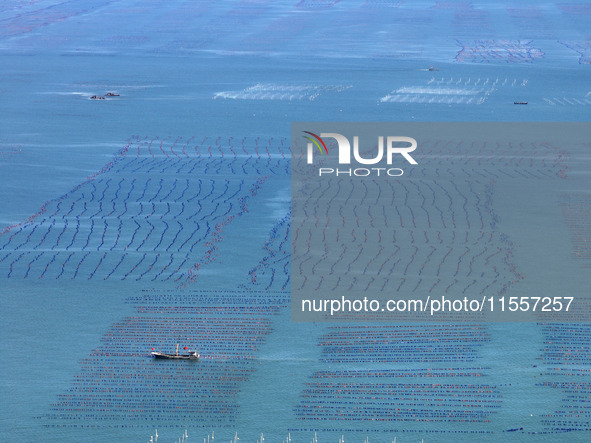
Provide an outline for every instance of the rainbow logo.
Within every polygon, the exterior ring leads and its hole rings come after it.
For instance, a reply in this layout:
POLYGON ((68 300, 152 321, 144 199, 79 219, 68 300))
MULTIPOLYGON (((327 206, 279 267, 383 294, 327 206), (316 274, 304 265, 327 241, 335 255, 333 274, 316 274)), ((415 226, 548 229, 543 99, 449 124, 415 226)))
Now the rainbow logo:
POLYGON ((326 146, 322 139, 317 135, 311 132, 307 131, 302 131, 305 133, 310 135, 314 137, 314 138, 307 136, 302 136, 306 139, 312 142, 317 146, 321 153, 322 154, 326 153, 328 155, 328 151, 326 146), (321 144, 323 148, 324 146, 324 152, 323 151, 320 145, 321 144))

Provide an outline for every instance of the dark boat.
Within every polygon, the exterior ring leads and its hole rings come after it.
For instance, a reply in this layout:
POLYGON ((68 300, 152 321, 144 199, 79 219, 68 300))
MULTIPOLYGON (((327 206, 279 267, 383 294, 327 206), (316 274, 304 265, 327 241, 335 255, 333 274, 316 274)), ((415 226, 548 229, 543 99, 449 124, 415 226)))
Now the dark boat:
POLYGON ((517 105, 527 105, 528 103, 529 102, 518 101, 514 101, 514 104, 517 105))
POLYGON ((178 349, 179 345, 177 344, 176 354, 169 354, 161 352, 152 351, 151 356, 157 359, 171 359, 188 360, 199 361, 200 355, 195 351, 190 351, 186 354, 179 354, 178 349))
POLYGON ((107 97, 118 97, 121 95, 117 93, 108 92, 104 95, 107 97))
POLYGON ((431 65, 428 69, 428 71, 439 71, 439 69, 432 66, 431 65))
POLYGON ((170 359, 193 360, 199 360, 199 355, 197 352, 193 351, 188 354, 169 354, 158 352, 152 352, 152 356, 157 359, 170 359))
POLYGON ((104 100, 105 98, 106 97, 94 95, 89 98, 92 100, 104 100))

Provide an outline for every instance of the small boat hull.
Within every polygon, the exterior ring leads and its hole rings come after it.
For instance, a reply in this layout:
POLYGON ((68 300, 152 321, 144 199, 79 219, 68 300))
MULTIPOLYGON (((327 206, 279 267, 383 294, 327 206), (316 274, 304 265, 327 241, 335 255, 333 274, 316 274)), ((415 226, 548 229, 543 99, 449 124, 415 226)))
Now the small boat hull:
POLYGON ((169 354, 158 352, 152 352, 152 357, 153 357, 157 359, 164 359, 185 360, 189 360, 198 361, 199 359, 199 355, 195 353, 189 354, 169 354))

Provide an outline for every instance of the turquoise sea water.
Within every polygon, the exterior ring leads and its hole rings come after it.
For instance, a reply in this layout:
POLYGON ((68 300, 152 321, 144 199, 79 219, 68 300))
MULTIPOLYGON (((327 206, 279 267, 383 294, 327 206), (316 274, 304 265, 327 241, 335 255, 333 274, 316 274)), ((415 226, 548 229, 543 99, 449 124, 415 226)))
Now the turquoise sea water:
MULTIPOLYGON (((0 225, 1 331, 1 420, 3 441, 148 441, 157 427, 160 441, 178 441, 186 428, 191 442, 214 434, 218 441, 256 441, 262 432, 266 441, 319 441, 415 441, 588 441, 591 428, 589 326, 533 324, 407 325, 352 325, 292 324, 289 317, 290 191, 289 160, 290 126, 293 121, 589 121, 591 101, 589 85, 589 5, 585 2, 558 3, 392 2, 385 1, 193 2, 86 1, 81 4, 44 0, 33 2, 8 1, 0 7, 0 225), (197 365, 166 365, 149 359, 150 348, 172 350, 178 341, 199 350, 203 358, 197 365), (103 100, 88 99, 110 91, 121 95, 103 100), (371 340, 379 332, 380 351, 371 340)), ((548 225, 556 226, 551 245, 560 262, 555 291, 562 277, 584 288, 589 278, 588 220, 588 144, 565 148, 565 158, 553 152, 546 159, 552 173, 568 165, 567 191, 533 207, 548 225)), ((527 279, 552 266, 545 248, 535 251, 536 239, 511 209, 532 203, 526 195, 510 200, 501 180, 496 188, 494 207, 500 218, 498 233, 509 233, 514 243, 512 262, 527 279)), ((544 157, 529 151, 520 153, 527 161, 544 157)))

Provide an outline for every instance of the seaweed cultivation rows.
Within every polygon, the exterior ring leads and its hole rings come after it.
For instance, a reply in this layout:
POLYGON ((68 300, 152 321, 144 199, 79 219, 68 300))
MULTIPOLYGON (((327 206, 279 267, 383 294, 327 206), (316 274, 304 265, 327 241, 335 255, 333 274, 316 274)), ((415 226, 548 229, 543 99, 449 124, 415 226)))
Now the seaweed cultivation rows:
POLYGON ((45 427, 153 427, 177 427, 180 422, 193 427, 232 426, 240 410, 237 397, 242 387, 256 367, 258 351, 273 328, 274 316, 289 303, 289 292, 285 290, 289 280, 289 220, 287 215, 278 220, 269 232, 249 272, 239 277, 236 290, 149 290, 128 298, 126 302, 134 307, 135 313, 118 321, 104 334, 100 345, 81 362, 81 371, 44 416, 40 417, 45 427), (173 351, 176 342, 201 354, 200 362, 159 361, 150 357, 150 350, 173 351))
POLYGON ((377 8, 375 9, 388 8, 394 8, 399 6, 403 3, 402 0, 365 0, 363 7, 370 9, 377 8))
POLYGON ((339 93, 352 87, 350 86, 342 86, 338 85, 334 86, 312 85, 294 85, 270 84, 257 84, 240 91, 222 91, 215 94, 212 99, 222 98, 227 99, 271 100, 301 100, 306 99, 313 101, 323 93, 332 92, 339 93))
POLYGON ((579 63, 582 64, 591 64, 591 41, 587 40, 585 41, 561 41, 560 43, 573 50, 580 54, 579 63))
POLYGON ((532 62, 537 59, 544 57, 544 53, 539 49, 534 47, 531 40, 476 40, 467 42, 458 40, 457 43, 461 48, 455 58, 457 62, 487 63, 496 62, 517 63, 532 62))
MULTIPOLYGON (((167 313, 148 313, 149 305, 139 305, 138 310, 142 315, 127 317, 114 325, 105 335, 100 346, 81 362, 81 372, 42 419, 45 426, 83 426, 88 422, 94 427, 133 426, 152 427, 155 422, 159 427, 176 426, 181 422, 193 426, 233 423, 239 408, 236 397, 242 384, 254 369, 254 356, 271 329, 270 314, 277 313, 278 305, 267 305, 265 310, 236 309, 233 305, 210 307, 175 307, 172 313, 170 305, 163 309, 167 313), (157 361, 148 356, 151 348, 174 352, 175 342, 200 351, 201 360, 194 363, 157 361)), ((233 293, 215 296, 218 302, 233 302, 233 293)), ((250 294, 251 298, 259 298, 258 304, 265 303, 262 294, 250 294)), ((198 300, 202 294, 193 294, 194 299, 198 300)))
POLYGON ((520 278, 511 261, 512 245, 503 235, 496 231, 496 219, 491 205, 494 187, 473 182, 414 181, 387 182, 385 186, 375 180, 366 184, 364 195, 351 196, 353 189, 347 183, 337 187, 327 180, 327 187, 310 193, 308 202, 303 203, 310 218, 294 225, 294 240, 296 244, 294 263, 302 278, 302 288, 337 290, 343 288, 384 291, 449 291, 466 293, 469 289, 485 295, 488 291, 499 291, 510 282, 520 278), (381 193, 387 199, 368 207, 354 205, 369 196, 377 196, 381 193), (343 204, 333 211, 330 203, 345 197, 343 204), (460 186, 465 186, 468 191, 460 192, 460 186))
POLYGON ((425 85, 421 86, 400 87, 379 99, 381 103, 397 102, 404 103, 433 103, 456 104, 482 104, 494 93, 499 90, 512 87, 524 87, 529 83, 527 79, 518 80, 518 79, 501 78, 489 79, 491 78, 453 77, 442 77, 438 78, 432 77, 425 85))
MULTIPOLYGON (((444 140, 422 143, 421 150, 421 166, 428 168, 429 176, 436 178, 442 177, 479 179, 488 178, 492 179, 505 178, 535 178, 540 179, 559 178, 566 178, 569 167, 567 163, 568 154, 565 150, 548 143, 543 143, 495 142, 478 143, 467 141, 453 142, 444 140)), ((421 173, 424 177, 425 169, 419 168, 413 168, 408 170, 409 175, 421 173)), ((501 80, 495 79, 493 83, 501 80)))
POLYGON ((544 337, 544 348, 542 349, 541 360, 551 368, 543 373, 544 381, 537 385, 554 391, 558 391, 562 397, 560 402, 555 410, 548 410, 545 414, 541 414, 542 423, 546 432, 591 431, 591 383, 588 379, 591 375, 591 327, 588 323, 582 324, 541 324, 544 337))
POLYGON ((571 241, 573 248, 573 257, 578 260, 581 260, 582 266, 591 267, 591 197, 587 194, 569 194, 564 197, 562 205, 562 212, 571 233, 571 241))
POLYGON ((375 426, 384 425, 383 431, 410 432, 455 432, 458 423, 462 423, 464 433, 488 433, 484 424, 490 422, 503 403, 500 389, 483 381, 488 368, 469 366, 457 366, 478 360, 478 348, 491 340, 484 325, 465 324, 460 326, 446 325, 365 326, 331 326, 316 344, 322 348, 320 359, 329 369, 314 372, 301 392, 300 401, 295 410, 298 419, 316 426, 331 426, 331 422, 340 422, 363 430, 364 423, 370 422, 375 426), (422 366, 412 369, 417 362, 422 366))
MULTIPOLYGON (((90 0, 83 6, 69 3, 25 2, 3 8, 4 16, 0 37, 10 42, 9 49, 25 49, 38 48, 59 53, 85 47, 85 53, 115 52, 124 49, 141 54, 198 54, 204 52, 228 55, 263 54, 276 56, 285 54, 308 57, 312 54, 350 57, 354 54, 363 54, 370 57, 430 58, 452 60, 455 54, 454 40, 459 39, 462 49, 455 59, 464 62, 532 62, 544 56, 543 52, 530 44, 529 40, 495 40, 495 36, 504 35, 538 39, 546 44, 565 39, 572 48, 582 54, 580 61, 586 63, 586 20, 589 15, 588 5, 581 3, 554 3, 542 6, 532 4, 491 6, 466 2, 406 2, 399 0, 364 0, 353 2, 333 0, 298 0, 278 3, 241 1, 224 4, 201 2, 189 9, 180 4, 170 4, 156 15, 148 13, 137 14, 133 21, 125 19, 126 8, 122 5, 101 0, 90 0), (73 36, 70 27, 82 16, 96 21, 111 20, 112 27, 104 29, 100 36, 87 39, 85 34, 73 36), (171 27, 177 32, 161 34, 156 38, 149 30, 159 25, 171 27), (566 22, 571 28, 568 36, 562 28, 566 22), (405 32, 397 32, 392 28, 403 28, 405 32)), ((233 91, 239 95, 249 91, 233 91)))
POLYGON ((272 230, 261 251, 261 259, 241 285, 242 289, 234 291, 148 291, 140 295, 131 297, 126 301, 135 307, 135 315, 128 316, 114 324, 103 336, 100 346, 81 362, 81 372, 42 419, 46 427, 83 427, 87 421, 94 427, 126 427, 131 423, 136 427, 151 427, 155 422, 160 427, 176 427, 180 421, 188 426, 229 426, 235 421, 240 408, 237 397, 242 385, 254 370, 258 351, 273 328, 273 318, 289 301, 289 292, 277 288, 286 284, 283 280, 289 281, 289 274, 285 275, 283 260, 277 260, 289 249, 288 234, 290 225, 281 219, 272 230), (190 363, 174 361, 172 365, 149 357, 150 349, 172 351, 176 342, 200 351, 200 362, 190 363), (265 291, 258 291, 257 285, 264 285, 265 291))
MULTIPOLYGON (((43 27, 78 16, 91 13, 101 9, 110 3, 105 0, 94 0, 88 2, 83 9, 77 9, 70 4, 64 3, 58 3, 49 5, 43 4, 37 9, 22 12, 12 17, 3 20, 3 25, 0 31, 0 38, 5 38, 29 33, 43 27)), ((28 2, 33 5, 36 2, 28 2)), ((12 4, 7 9, 11 9, 12 4)), ((19 5, 20 10, 23 5, 19 5)))
POLYGON ((347 381, 330 383, 314 383, 302 393, 302 397, 312 399, 304 402, 296 409, 302 418, 312 420, 358 420, 411 422, 486 422, 488 416, 495 412, 494 408, 500 408, 500 392, 492 386, 481 384, 477 385, 467 384, 438 383, 434 384, 419 383, 415 384, 385 383, 365 383, 357 381, 347 381), (437 409, 432 407, 437 401, 437 409))
POLYGON ((555 106, 555 105, 566 106, 586 106, 591 104, 591 100, 589 99, 585 97, 557 97, 543 98, 544 101, 550 105, 555 106))
POLYGON ((298 8, 314 10, 321 9, 327 9, 332 7, 341 0, 301 0, 296 3, 296 7, 298 8))
POLYGON ((275 288, 282 291, 290 291, 289 285, 291 280, 291 249, 290 226, 290 213, 276 223, 270 233, 269 239, 264 243, 263 248, 266 254, 262 260, 254 267, 249 272, 250 282, 239 286, 246 289, 250 287, 268 291, 275 288))
POLYGON ((502 232, 494 205, 496 181, 513 179, 538 180, 557 180, 566 177, 565 153, 551 146, 520 145, 506 146, 460 144, 452 146, 444 141, 426 145, 421 155, 420 167, 412 168, 399 181, 368 177, 362 180, 327 180, 304 184, 294 204, 296 216, 293 221, 295 288, 299 290, 336 292, 340 290, 382 293, 402 292, 422 294, 439 293, 492 295, 504 293, 509 287, 524 278, 513 259, 514 246, 510 238, 502 232), (412 178, 421 173, 421 179, 412 178))
POLYGON ((329 328, 329 332, 322 336, 318 344, 322 348, 321 361, 331 363, 394 363, 445 363, 474 362, 477 358, 477 349, 483 343, 491 341, 484 326, 467 324, 458 326, 436 325, 420 326, 334 326, 329 328))
POLYGON ((196 267, 215 259, 216 243, 220 241, 225 226, 248 211, 248 205, 268 177, 289 175, 289 148, 283 146, 283 139, 273 146, 272 140, 263 142, 256 138, 251 145, 243 139, 234 147, 229 140, 216 139, 207 144, 205 139, 199 144, 188 140, 134 139, 101 171, 63 196, 44 204, 40 211, 24 223, 6 229, 0 236, 0 274, 8 278, 99 279, 166 281, 185 283, 193 279, 196 267))

